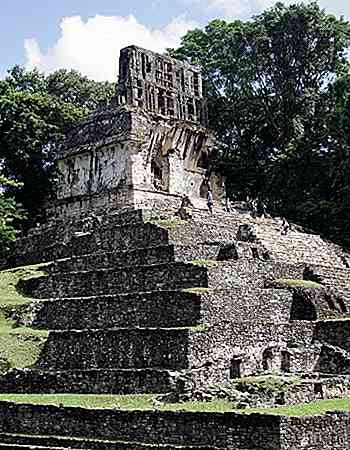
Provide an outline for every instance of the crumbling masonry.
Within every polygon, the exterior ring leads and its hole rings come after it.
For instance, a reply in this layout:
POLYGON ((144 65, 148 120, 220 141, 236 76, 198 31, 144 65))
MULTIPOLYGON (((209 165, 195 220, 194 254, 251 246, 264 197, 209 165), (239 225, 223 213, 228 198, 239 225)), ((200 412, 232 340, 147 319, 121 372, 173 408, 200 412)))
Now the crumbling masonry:
MULTIPOLYGON (((51 217, 47 224, 32 230, 17 242, 17 250, 6 265, 14 267, 46 261, 47 276, 22 281, 19 287, 37 300, 13 313, 18 324, 51 330, 36 364, 24 370, 12 369, 1 376, 0 389, 2 393, 158 394, 178 397, 207 394, 213 385, 227 385, 242 377, 271 375, 300 380, 277 401, 286 404, 350 395, 350 311, 349 256, 342 248, 295 227, 286 235, 281 235, 281 223, 277 218, 253 218, 245 203, 235 203, 230 214, 223 209, 223 179, 210 168, 216 149, 215 139, 208 129, 200 72, 189 65, 134 47, 128 47, 121 52, 118 100, 94 113, 68 136, 57 157, 61 176, 55 201, 50 208, 51 217), (207 213, 205 198, 209 180, 213 188, 215 204, 213 217, 207 213), (177 214, 185 194, 190 198, 188 220, 180 220, 177 214)), ((255 450, 344 450, 349 447, 350 415, 341 412, 310 417, 285 417, 264 414, 97 410, 49 406, 21 405, 0 401, 0 442, 10 445, 35 445, 41 448, 148 449, 149 445, 171 449, 204 448, 255 450)))
POLYGON ((90 212, 103 213, 124 208, 144 208, 171 209, 178 208, 184 195, 188 195, 194 205, 198 206, 205 204, 209 180, 215 201, 223 196, 223 179, 213 171, 210 162, 216 149, 216 142, 212 133, 207 127, 206 103, 203 97, 201 76, 199 70, 187 64, 135 47, 129 47, 121 51, 119 82, 117 88, 118 96, 111 104, 93 114, 69 134, 57 157, 57 164, 60 176, 57 191, 57 203, 50 213, 54 218, 86 215, 90 212))

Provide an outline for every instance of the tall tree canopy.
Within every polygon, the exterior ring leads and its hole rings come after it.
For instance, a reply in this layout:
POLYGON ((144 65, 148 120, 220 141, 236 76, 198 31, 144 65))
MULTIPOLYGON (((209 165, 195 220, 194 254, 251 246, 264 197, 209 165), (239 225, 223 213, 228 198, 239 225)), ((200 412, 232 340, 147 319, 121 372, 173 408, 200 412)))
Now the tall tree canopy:
MULTIPOLYGON (((264 196, 275 213, 282 214, 335 238, 340 239, 340 230, 344 231, 345 221, 341 221, 340 203, 349 198, 350 188, 347 172, 340 168, 348 162, 349 134, 349 63, 346 57, 346 51, 350 42, 350 24, 325 12, 316 3, 285 6, 279 3, 248 22, 215 20, 202 30, 198 29, 189 32, 185 35, 179 48, 168 52, 173 56, 201 66, 208 95, 210 121, 222 144, 219 163, 228 177, 228 186, 232 195, 242 196, 247 193, 264 196), (324 222, 331 210, 334 218, 332 231, 324 222)), ((350 229, 349 234, 342 242, 350 241, 350 229)))
POLYGON ((40 215, 42 201, 50 190, 55 145, 63 136, 70 129, 101 101, 109 98, 113 95, 114 87, 111 83, 100 83, 89 80, 75 71, 60 70, 46 77, 36 70, 27 71, 16 65, 4 80, 0 80, 0 166, 4 176, 16 179, 22 183, 22 188, 15 192, 16 198, 28 212, 31 219, 40 215))

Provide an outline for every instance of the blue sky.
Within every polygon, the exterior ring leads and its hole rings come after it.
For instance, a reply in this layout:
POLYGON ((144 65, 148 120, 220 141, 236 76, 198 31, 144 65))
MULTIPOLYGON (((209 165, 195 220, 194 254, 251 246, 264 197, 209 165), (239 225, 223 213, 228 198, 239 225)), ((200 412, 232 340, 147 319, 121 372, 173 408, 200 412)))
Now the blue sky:
MULTIPOLYGON (((187 30, 197 26, 202 26, 215 17, 230 19, 239 18, 247 18, 274 4, 275 0, 59 0, 55 1, 43 0, 0 0, 0 77, 4 75, 7 69, 16 64, 21 64, 30 68, 35 66, 46 73, 61 68, 75 68, 91 78, 99 80, 115 80, 117 75, 117 59, 120 48, 133 43, 158 51, 170 46, 177 46, 180 38, 187 30)), ((350 18, 350 0, 319 0, 320 5, 333 13, 350 18)), ((294 3, 288 0, 284 3, 294 3)))

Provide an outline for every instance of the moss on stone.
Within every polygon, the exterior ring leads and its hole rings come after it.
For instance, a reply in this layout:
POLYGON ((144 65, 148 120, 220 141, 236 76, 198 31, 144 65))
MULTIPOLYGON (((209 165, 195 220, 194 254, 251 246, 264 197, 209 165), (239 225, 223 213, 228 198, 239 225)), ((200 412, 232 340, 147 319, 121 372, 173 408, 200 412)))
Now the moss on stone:
POLYGON ((25 309, 25 305, 30 303, 33 299, 26 297, 17 287, 19 281, 46 275, 42 270, 47 264, 39 264, 1 271, 0 274, 0 358, 1 362, 0 367, 0 372, 3 372, 10 368, 21 368, 32 367, 36 363, 44 343, 48 335, 48 331, 44 330, 38 330, 23 326, 17 326, 16 320, 12 317, 20 317, 21 313, 25 309))
POLYGON ((186 288, 182 290, 182 292, 195 293, 195 294, 206 293, 212 292, 213 290, 212 288, 198 287, 194 288, 186 288))
POLYGON ((206 267, 211 268, 219 266, 219 262, 215 260, 207 259, 196 259, 191 261, 191 263, 195 265, 198 265, 206 267))
MULTIPOLYGON (((218 413, 233 412, 237 411, 236 405, 228 400, 221 399, 217 399, 209 401, 191 401, 178 403, 166 404, 155 402, 153 395, 96 395, 92 394, 88 395, 70 394, 0 394, 0 401, 9 401, 22 404, 62 405, 66 407, 79 407, 95 409, 105 408, 130 411, 137 410, 148 410, 206 412, 218 413)), ((307 404, 299 404, 285 407, 267 408, 249 408, 238 411, 243 414, 257 413, 275 414, 289 416, 310 416, 319 414, 323 414, 328 411, 350 411, 350 398, 340 398, 342 399, 323 400, 307 404)))
POLYGON ((279 278, 281 279, 276 279, 271 282, 271 284, 275 285, 279 285, 282 287, 302 287, 307 288, 320 289, 324 288, 324 286, 316 282, 311 281, 307 280, 295 279, 279 278))
POLYGON ((47 275, 42 269, 48 264, 39 264, 37 265, 32 265, 26 266, 0 271, 0 305, 14 305, 25 304, 30 303, 33 299, 29 298, 19 291, 18 287, 18 283, 22 280, 26 280, 31 278, 35 278, 47 275))
POLYGON ((186 224, 188 223, 184 220, 178 219, 152 219, 148 221, 148 222, 152 224, 166 228, 175 228, 186 224))

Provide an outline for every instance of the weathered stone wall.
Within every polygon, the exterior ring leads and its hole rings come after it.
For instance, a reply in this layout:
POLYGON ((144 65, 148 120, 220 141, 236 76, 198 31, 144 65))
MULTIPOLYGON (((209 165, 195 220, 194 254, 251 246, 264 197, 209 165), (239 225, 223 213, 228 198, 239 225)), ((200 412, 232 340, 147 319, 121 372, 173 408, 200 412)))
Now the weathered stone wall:
POLYGON ((61 181, 60 188, 57 192, 57 199, 75 197, 86 194, 91 195, 115 188, 118 188, 119 184, 131 179, 131 164, 128 150, 122 143, 117 145, 87 152, 68 157, 58 162, 58 170, 60 173, 61 181))
POLYGON ((349 446, 350 415, 345 413, 336 413, 307 417, 282 417, 275 415, 224 413, 199 413, 138 411, 134 412, 106 410, 93 410, 77 408, 65 408, 41 405, 22 405, 0 402, 0 428, 1 432, 40 435, 49 435, 90 438, 96 438, 153 444, 189 446, 209 446, 213 448, 227 448, 246 450, 346 450, 349 446))
POLYGON ((127 104, 142 108, 154 113, 171 118, 175 117, 179 119, 192 121, 207 126, 206 103, 203 98, 202 80, 200 69, 187 63, 134 46, 129 46, 121 50, 119 62, 118 99, 120 104, 127 104))
POLYGON ((32 316, 29 322, 32 326, 48 329, 58 329, 63 330, 76 329, 102 329, 124 327, 173 327, 196 326, 200 321, 201 300, 199 295, 178 291, 165 291, 140 294, 132 294, 113 296, 81 298, 38 302, 29 308, 28 316, 32 316))
MULTIPOLYGON (((99 216, 95 215, 90 216, 80 219, 54 220, 50 221, 46 224, 33 228, 25 235, 16 240, 16 247, 14 253, 8 262, 10 266, 24 265, 39 262, 51 261, 54 259, 70 256, 75 247, 73 243, 77 238, 75 233, 82 232, 92 232, 93 230, 105 228, 113 229, 116 227, 121 226, 141 224, 147 215, 144 211, 138 210, 127 210, 112 214, 99 216)), ((95 250, 94 246, 88 254, 95 250)))
POLYGON ((283 417, 281 420, 281 433, 280 450, 344 450, 350 447, 350 413, 328 413, 323 415, 308 417, 283 417))
POLYGON ((127 369, 132 368, 147 368, 180 369, 188 367, 188 329, 117 329, 115 330, 95 330, 50 332, 38 361, 38 368, 48 370, 52 369, 59 370, 80 370, 104 368, 112 369, 117 368, 127 369))
POLYGON ((247 415, 231 413, 214 414, 210 413, 156 412, 99 410, 93 410, 77 408, 62 408, 51 406, 39 406, 19 405, 0 402, 0 430, 10 433, 27 433, 45 435, 53 434, 62 436, 91 437, 154 444, 164 444, 212 446, 212 447, 248 450, 275 450, 280 448, 280 426, 281 420, 280 416, 253 414, 247 415))
POLYGON ((319 320, 334 319, 342 317, 350 317, 350 312, 346 300, 345 300, 337 294, 325 288, 316 288, 294 287, 293 289, 293 302, 291 306, 290 316, 291 320, 319 320))
POLYGON ((206 328, 201 332, 194 332, 189 334, 189 363, 191 367, 208 367, 207 375, 214 382, 229 381, 232 361, 237 358, 241 359, 240 374, 245 376, 264 371, 273 372, 283 372, 283 359, 282 352, 289 352, 289 368, 285 371, 296 372, 312 372, 317 362, 321 345, 313 344, 315 324, 308 322, 281 323, 250 321, 230 323, 223 322, 206 328))
POLYGON ((94 253, 77 257, 67 258, 55 261, 49 268, 50 272, 68 272, 96 270, 106 268, 128 267, 133 266, 148 265, 157 264, 170 263, 175 261, 175 255, 174 246, 170 245, 160 245, 162 246, 157 246, 117 252, 94 253))
POLYGON ((284 290, 254 288, 249 285, 242 285, 241 287, 209 292, 201 294, 201 314, 203 323, 212 324, 224 321, 230 321, 235 322, 244 321, 248 319, 260 321, 268 321, 273 317, 275 322, 285 322, 289 320, 290 310, 292 302, 292 293, 284 290))
POLYGON ((21 281, 21 287, 25 292, 30 294, 37 298, 82 297, 87 297, 97 295, 107 295, 119 293, 160 291, 165 290, 180 290, 185 288, 200 287, 207 287, 208 283, 207 272, 205 268, 189 264, 180 263, 164 264, 146 266, 126 267, 122 269, 103 269, 94 271, 58 273, 43 277, 21 281))
POLYGON ((5 374, 0 377, 0 391, 3 393, 30 393, 28 394, 59 393, 92 394, 117 394, 122 395, 152 393, 167 393, 171 388, 172 378, 168 370, 148 369, 122 369, 118 370, 104 369, 53 371, 18 369, 14 369, 5 374))
POLYGON ((318 322, 315 332, 315 339, 328 344, 339 347, 343 349, 348 352, 350 352, 350 320, 343 320, 333 321, 332 320, 328 321, 318 322))

